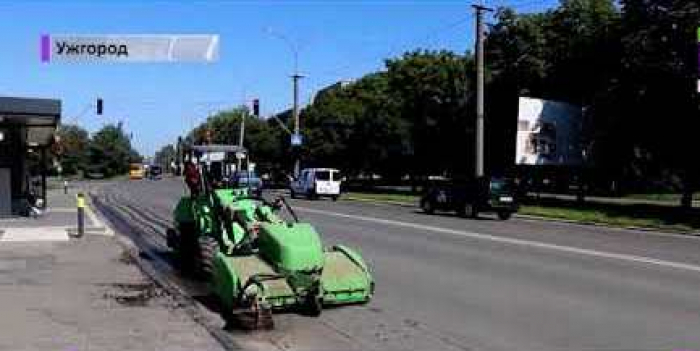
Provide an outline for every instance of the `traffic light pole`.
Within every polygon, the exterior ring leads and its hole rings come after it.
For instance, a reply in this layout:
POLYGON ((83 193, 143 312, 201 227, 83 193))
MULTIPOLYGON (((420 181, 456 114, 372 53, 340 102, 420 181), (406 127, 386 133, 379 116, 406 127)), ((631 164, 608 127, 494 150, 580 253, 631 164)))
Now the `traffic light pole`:
POLYGON ((247 114, 247 112, 246 112, 241 115, 240 129, 239 138, 239 147, 243 147, 245 134, 245 122, 247 114))
POLYGON ((487 11, 492 11, 492 9, 479 5, 473 5, 476 15, 476 41, 475 45, 477 77, 476 108, 476 128, 475 132, 476 136, 475 159, 475 176, 480 177, 484 176, 484 73, 485 69, 484 56, 484 38, 485 30, 483 20, 483 13, 487 11))

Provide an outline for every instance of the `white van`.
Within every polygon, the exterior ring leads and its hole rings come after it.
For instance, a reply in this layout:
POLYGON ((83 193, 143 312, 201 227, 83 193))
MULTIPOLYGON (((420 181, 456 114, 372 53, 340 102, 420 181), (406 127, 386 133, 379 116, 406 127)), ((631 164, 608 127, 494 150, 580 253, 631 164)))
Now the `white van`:
POLYGON ((341 174, 337 169, 325 168, 311 168, 307 169, 303 169, 300 174, 298 179, 293 180, 290 185, 290 194, 293 199, 299 195, 304 196, 308 199, 311 199, 323 196, 331 197, 334 201, 340 196, 341 180, 341 174))

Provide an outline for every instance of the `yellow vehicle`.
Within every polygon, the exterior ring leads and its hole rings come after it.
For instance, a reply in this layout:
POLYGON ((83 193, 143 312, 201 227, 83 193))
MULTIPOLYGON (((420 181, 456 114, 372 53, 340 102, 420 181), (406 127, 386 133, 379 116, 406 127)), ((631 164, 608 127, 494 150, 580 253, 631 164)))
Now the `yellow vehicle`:
POLYGON ((133 180, 134 179, 143 179, 145 175, 145 172, 144 165, 140 163, 132 163, 131 165, 130 163, 129 174, 129 178, 133 180))

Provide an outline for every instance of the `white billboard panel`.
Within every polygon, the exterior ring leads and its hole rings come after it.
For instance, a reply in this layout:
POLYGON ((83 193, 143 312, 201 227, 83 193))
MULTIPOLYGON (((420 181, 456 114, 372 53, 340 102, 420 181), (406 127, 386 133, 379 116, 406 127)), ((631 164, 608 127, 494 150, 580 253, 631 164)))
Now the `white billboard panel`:
POLYGON ((581 141, 582 119, 582 108, 568 103, 525 97, 520 97, 519 102, 516 148, 516 165, 559 165, 574 166, 583 164, 583 150, 581 141))

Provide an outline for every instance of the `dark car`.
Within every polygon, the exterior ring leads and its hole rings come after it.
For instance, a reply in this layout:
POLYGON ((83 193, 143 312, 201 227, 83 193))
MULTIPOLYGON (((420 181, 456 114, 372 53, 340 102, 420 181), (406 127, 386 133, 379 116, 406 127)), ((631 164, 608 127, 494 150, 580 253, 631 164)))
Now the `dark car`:
POLYGON ((258 196, 262 195, 263 186, 263 182, 255 171, 239 171, 234 173, 230 180, 232 186, 237 187, 244 187, 249 189, 251 195, 258 196))
POLYGON ((517 212, 518 206, 515 200, 515 194, 513 182, 506 178, 490 177, 483 177, 467 180, 446 182, 429 186, 420 201, 420 205, 425 213, 431 214, 437 211, 453 211, 460 215, 476 218, 479 213, 488 212, 496 213, 500 219, 505 220, 509 219, 513 213, 517 212))
POLYGON ((90 165, 83 169, 83 178, 88 179, 102 179, 106 178, 106 174, 105 167, 101 165, 90 165))
POLYGON ((155 165, 151 165, 148 169, 147 175, 148 174, 148 179, 156 180, 160 179, 162 176, 162 168, 159 166, 155 165))

